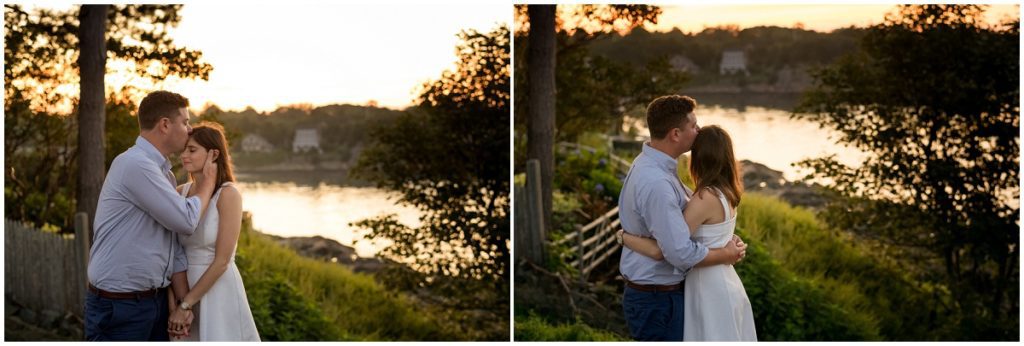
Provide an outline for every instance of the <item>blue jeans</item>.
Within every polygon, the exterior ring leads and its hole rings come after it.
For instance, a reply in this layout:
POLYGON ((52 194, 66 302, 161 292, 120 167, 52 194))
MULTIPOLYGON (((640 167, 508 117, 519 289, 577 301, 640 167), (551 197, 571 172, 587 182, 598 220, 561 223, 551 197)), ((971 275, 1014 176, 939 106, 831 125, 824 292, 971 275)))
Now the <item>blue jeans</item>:
POLYGON ((169 341, 167 330, 168 313, 167 289, 161 289, 158 293, 151 297, 136 299, 113 299, 103 298, 90 291, 87 294, 85 305, 85 336, 87 341, 169 341))
POLYGON ((623 298, 623 308, 632 339, 640 341, 683 341, 684 300, 682 290, 669 292, 645 292, 626 286, 623 298))

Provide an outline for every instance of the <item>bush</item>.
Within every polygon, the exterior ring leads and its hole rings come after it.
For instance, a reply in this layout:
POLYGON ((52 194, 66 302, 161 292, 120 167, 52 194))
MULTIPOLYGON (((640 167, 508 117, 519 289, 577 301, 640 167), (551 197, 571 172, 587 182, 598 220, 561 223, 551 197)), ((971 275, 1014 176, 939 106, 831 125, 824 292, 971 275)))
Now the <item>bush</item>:
MULTIPOLYGON (((737 224, 744 229, 743 240, 757 242, 785 269, 815 284, 834 301, 839 302, 850 311, 873 316, 881 336, 889 340, 931 340, 944 339, 941 326, 953 322, 945 320, 949 314, 941 297, 947 295, 942 288, 918 282, 910 277, 906 268, 900 268, 867 247, 852 241, 839 232, 828 230, 809 210, 798 208, 772 197, 753 193, 745 195, 739 207, 737 224)), ((746 263, 736 267, 745 270, 746 263)))
POLYGON ((743 262, 735 267, 742 280, 753 309, 758 338, 761 341, 840 341, 879 340, 878 327, 873 316, 847 305, 838 297, 827 293, 814 281, 795 275, 770 256, 765 247, 758 239, 737 231, 748 245, 747 254, 743 262))
POLYGON ((529 317, 517 316, 515 320, 515 330, 514 341, 564 341, 568 340, 575 341, 625 341, 630 340, 621 337, 613 333, 593 328, 582 322, 578 321, 572 324, 564 324, 552 325, 543 319, 531 314, 529 317))

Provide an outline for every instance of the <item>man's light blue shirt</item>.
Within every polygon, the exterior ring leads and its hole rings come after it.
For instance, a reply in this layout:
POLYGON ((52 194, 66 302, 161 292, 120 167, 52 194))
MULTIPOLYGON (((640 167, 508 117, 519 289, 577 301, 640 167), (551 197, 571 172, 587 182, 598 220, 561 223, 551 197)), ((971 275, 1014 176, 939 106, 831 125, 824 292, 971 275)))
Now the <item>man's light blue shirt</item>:
POLYGON ((683 211, 692 193, 679 180, 677 170, 677 160, 645 143, 641 152, 634 161, 624 182, 619 199, 619 213, 621 225, 625 231, 631 234, 655 239, 663 253, 665 260, 654 260, 623 246, 620 261, 620 272, 626 279, 635 283, 649 285, 670 285, 680 283, 691 268, 704 259, 709 251, 705 246, 690 239, 690 232, 683 216, 683 211))
POLYGON ((88 268, 88 280, 99 289, 115 292, 129 292, 140 291, 169 286, 171 274, 187 270, 187 263, 183 249, 178 241, 178 235, 190 236, 198 226, 201 209, 201 199, 196 196, 184 198, 176 192, 175 183, 170 162, 147 140, 141 136, 136 139, 135 145, 115 158, 105 179, 100 195, 95 219, 94 236, 88 268))

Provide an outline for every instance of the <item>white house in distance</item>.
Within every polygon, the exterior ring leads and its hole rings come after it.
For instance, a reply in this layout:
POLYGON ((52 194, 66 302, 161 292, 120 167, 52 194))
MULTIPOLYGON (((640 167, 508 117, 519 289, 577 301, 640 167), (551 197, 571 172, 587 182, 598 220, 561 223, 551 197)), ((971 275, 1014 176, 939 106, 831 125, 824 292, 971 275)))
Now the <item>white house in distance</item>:
POLYGON ((671 65, 674 70, 693 73, 699 72, 700 69, 699 66, 686 56, 682 55, 675 55, 669 60, 669 64, 671 65))
POLYGON ((241 148, 243 152, 269 152, 275 149, 272 144, 261 136, 254 134, 247 134, 243 139, 241 144, 241 148))
POLYGON ((727 74, 732 74, 741 72, 747 75, 749 75, 746 65, 745 53, 741 50, 729 50, 723 52, 722 59, 720 65, 720 74, 724 75, 727 74))
POLYGON ((297 129, 293 143, 293 152, 301 152, 313 150, 320 152, 322 151, 319 145, 319 134, 317 129, 297 129))

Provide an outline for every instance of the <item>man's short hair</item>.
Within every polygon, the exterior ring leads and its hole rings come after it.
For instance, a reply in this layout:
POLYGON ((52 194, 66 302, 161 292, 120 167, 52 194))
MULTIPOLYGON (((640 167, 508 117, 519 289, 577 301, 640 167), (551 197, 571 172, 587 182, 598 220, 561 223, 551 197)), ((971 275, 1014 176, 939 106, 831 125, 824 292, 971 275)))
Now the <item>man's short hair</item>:
POLYGON ((161 118, 167 118, 172 119, 177 116, 179 108, 186 108, 190 105, 188 99, 179 94, 167 91, 155 91, 150 93, 141 101, 138 112, 138 117, 139 125, 141 130, 150 130, 158 123, 161 118))
POLYGON ((647 122, 651 137, 654 139, 662 139, 674 128, 680 127, 689 114, 693 112, 697 105, 696 101, 691 97, 679 95, 662 96, 652 101, 647 108, 647 122))

